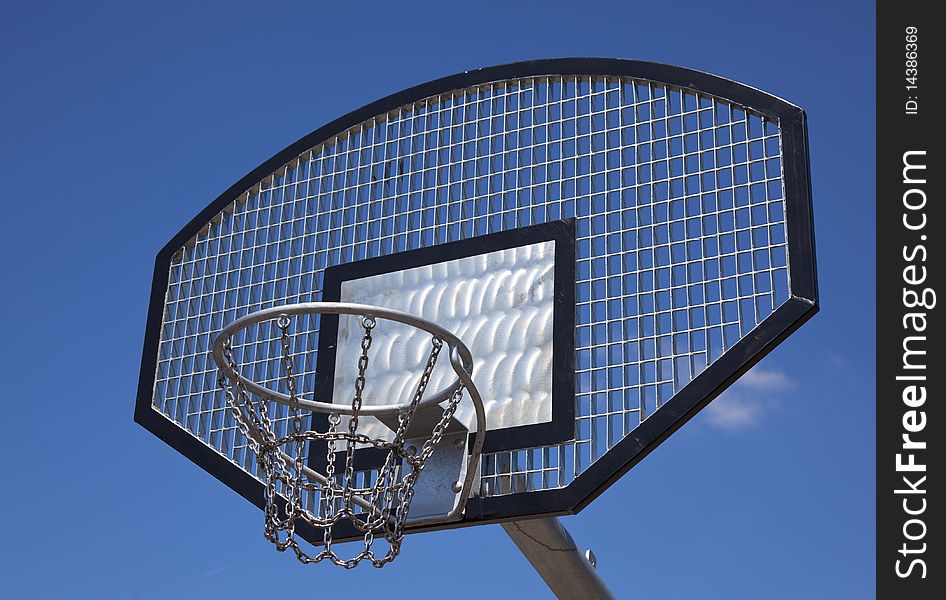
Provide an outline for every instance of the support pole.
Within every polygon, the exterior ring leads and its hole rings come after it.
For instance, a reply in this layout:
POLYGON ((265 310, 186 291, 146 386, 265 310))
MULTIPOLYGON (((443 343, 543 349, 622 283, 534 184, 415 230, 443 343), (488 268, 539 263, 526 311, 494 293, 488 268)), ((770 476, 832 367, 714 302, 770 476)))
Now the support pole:
POLYGON ((553 517, 502 523, 502 527, 539 574, 559 600, 616 600, 588 559, 581 552, 558 518, 553 517))

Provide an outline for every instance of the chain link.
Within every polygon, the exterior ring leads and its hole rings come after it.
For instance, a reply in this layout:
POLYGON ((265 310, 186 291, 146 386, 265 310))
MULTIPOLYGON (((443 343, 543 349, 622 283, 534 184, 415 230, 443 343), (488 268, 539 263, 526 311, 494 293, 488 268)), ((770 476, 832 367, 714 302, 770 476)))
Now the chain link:
POLYGON ((282 313, 276 320, 281 350, 282 381, 288 396, 288 432, 280 437, 269 414, 268 399, 260 398, 255 402, 243 384, 230 340, 224 342, 224 359, 236 377, 232 382, 221 376, 220 385, 224 391, 228 409, 257 459, 264 483, 265 515, 264 536, 280 551, 291 550, 302 563, 316 563, 326 560, 349 570, 367 558, 375 567, 382 567, 399 554, 416 481, 454 415, 464 392, 461 385, 451 397, 441 417, 419 451, 405 447, 405 439, 412 419, 424 396, 443 344, 441 338, 431 337, 431 349, 417 386, 407 406, 398 416, 397 430, 391 442, 357 432, 363 403, 375 320, 370 314, 362 317, 363 334, 347 428, 339 430, 342 420, 340 413, 329 413, 327 431, 321 432, 305 428, 292 349, 292 318, 282 313), (333 528, 344 519, 364 534, 362 551, 348 559, 341 559, 333 549, 333 528), (357 449, 371 447, 388 452, 384 464, 377 471, 364 473, 365 485, 357 486, 354 457, 357 449), (325 442, 326 463, 323 481, 310 479, 306 474, 307 445, 313 441, 325 442), (312 556, 301 548, 296 538, 296 524, 300 519, 322 531, 321 550, 312 556), (337 475, 335 465, 339 444, 343 444, 346 455, 343 472, 337 475), (378 537, 387 541, 387 552, 378 555, 371 547, 378 537), (307 498, 317 503, 318 511, 314 514, 305 507, 307 498))

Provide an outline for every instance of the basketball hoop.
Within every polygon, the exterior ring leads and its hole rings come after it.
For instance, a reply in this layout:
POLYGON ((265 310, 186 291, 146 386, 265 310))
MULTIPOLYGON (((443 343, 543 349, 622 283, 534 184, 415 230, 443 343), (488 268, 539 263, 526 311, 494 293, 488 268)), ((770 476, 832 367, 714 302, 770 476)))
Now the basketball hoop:
MULTIPOLYGON (((414 315, 377 306, 344 303, 316 302, 275 307, 247 315, 224 327, 215 340, 212 355, 221 373, 220 382, 225 391, 229 409, 256 456, 264 484, 265 510, 264 536, 280 551, 291 549, 302 563, 316 563, 326 560, 349 569, 366 559, 379 568, 397 557, 406 524, 411 522, 410 508, 417 480, 447 429, 466 390, 474 406, 477 432, 485 432, 485 408, 472 379, 473 360, 470 351, 452 332, 414 315), (300 397, 290 335, 294 319, 300 315, 359 315, 363 332, 351 404, 326 403, 300 397), (430 348, 415 390, 408 402, 380 405, 362 404, 373 332, 379 319, 399 322, 431 333, 430 348), (287 393, 268 388, 242 375, 231 344, 234 336, 246 328, 272 321, 278 329, 281 346, 281 381, 287 393), (342 559, 333 551, 333 526, 346 520, 363 535, 364 549, 350 559, 342 559), (455 377, 448 385, 424 398, 432 372, 445 345, 455 377), (387 454, 382 466, 367 472, 357 472, 353 456, 359 448, 375 448, 387 454), (296 540, 296 526, 301 522, 322 532, 320 552, 308 554, 296 540), (359 433, 359 419, 388 417, 394 435, 391 439, 359 433), (323 473, 307 465, 310 442, 325 443, 327 463, 323 473), (328 428, 317 432, 312 424, 305 427, 303 410, 328 414, 328 428), (270 413, 270 401, 288 406, 288 421, 283 427, 270 413), (419 433, 416 415, 438 411, 432 426, 419 433), (387 551, 379 557, 371 546, 379 536, 387 541, 387 551), (340 469, 336 470, 336 451, 346 453, 340 469), (347 427, 341 427, 343 414, 348 418, 347 427)), ((451 489, 456 496, 451 509, 431 520, 448 521, 460 518, 476 477, 484 436, 478 433, 451 489)), ((461 442, 465 449, 466 429, 461 442)))

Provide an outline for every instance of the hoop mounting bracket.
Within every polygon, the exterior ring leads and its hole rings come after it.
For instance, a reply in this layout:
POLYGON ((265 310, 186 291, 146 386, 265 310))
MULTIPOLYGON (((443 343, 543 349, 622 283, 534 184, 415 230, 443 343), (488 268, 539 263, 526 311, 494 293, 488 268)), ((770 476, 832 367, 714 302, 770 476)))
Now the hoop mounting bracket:
MULTIPOLYGON (((409 527, 427 523, 457 520, 463 516, 463 508, 460 503, 466 504, 462 489, 470 465, 467 459, 469 435, 467 429, 461 425, 455 430, 451 429, 443 437, 437 451, 426 462, 423 476, 418 479, 414 489, 415 493, 405 525, 409 527)), ((408 439, 407 446, 413 445, 418 448, 423 444, 426 438, 408 439)), ((472 484, 474 490, 479 487, 479 472, 474 477, 472 484)), ((480 464, 478 460, 473 467, 478 471, 480 464)))

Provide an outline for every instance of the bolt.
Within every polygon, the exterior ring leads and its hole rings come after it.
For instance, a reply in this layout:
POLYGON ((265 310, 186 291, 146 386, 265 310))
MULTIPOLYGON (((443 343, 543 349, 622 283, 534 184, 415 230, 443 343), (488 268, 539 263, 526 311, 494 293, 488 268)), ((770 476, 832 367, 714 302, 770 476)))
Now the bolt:
POLYGON ((459 481, 457 481, 452 484, 451 488, 454 493, 459 493, 462 489, 462 483, 459 481))

